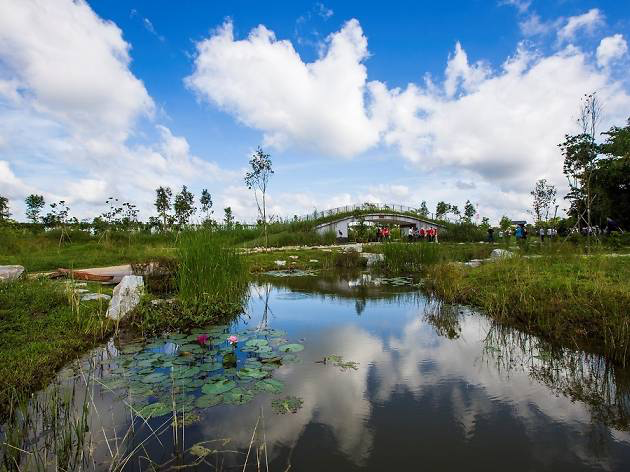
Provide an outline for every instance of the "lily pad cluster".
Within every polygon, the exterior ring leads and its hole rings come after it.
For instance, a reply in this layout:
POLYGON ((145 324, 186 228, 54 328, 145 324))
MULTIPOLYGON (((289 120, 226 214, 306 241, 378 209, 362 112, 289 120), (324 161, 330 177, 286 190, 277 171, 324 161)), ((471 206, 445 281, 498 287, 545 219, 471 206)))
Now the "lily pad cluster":
POLYGON ((377 282, 383 285, 400 286, 406 286, 413 285, 413 279, 410 277, 399 276, 401 277, 382 277, 375 280, 377 282))
POLYGON ((274 413, 279 414, 295 414, 298 410, 302 408, 303 404, 303 399, 299 397, 291 396, 287 396, 287 397, 276 399, 272 401, 272 409, 274 413))
POLYGON ((359 363, 354 361, 345 361, 342 356, 336 355, 329 355, 324 357, 322 361, 317 361, 317 363, 321 363, 327 365, 332 365, 339 368, 340 370, 345 371, 350 369, 354 370, 358 370, 359 363))
POLYGON ((296 354, 304 349, 303 344, 289 343, 285 332, 273 329, 251 329, 234 333, 229 331, 229 326, 215 326, 205 330, 196 330, 190 333, 176 333, 152 339, 145 343, 128 344, 120 348, 118 355, 103 362, 109 373, 102 382, 104 387, 121 395, 144 418, 163 416, 172 413, 174 405, 178 412, 209 408, 220 404, 239 405, 248 403, 258 394, 279 394, 285 386, 280 380, 271 378, 273 371, 288 363, 301 362, 296 354), (231 343, 226 340, 234 335, 239 341, 231 343))

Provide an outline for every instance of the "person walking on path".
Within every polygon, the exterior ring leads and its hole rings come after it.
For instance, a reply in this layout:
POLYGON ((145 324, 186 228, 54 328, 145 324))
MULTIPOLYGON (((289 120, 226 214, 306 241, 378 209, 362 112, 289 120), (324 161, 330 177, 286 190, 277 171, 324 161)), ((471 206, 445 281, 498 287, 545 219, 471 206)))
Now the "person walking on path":
POLYGON ((545 235, 545 229, 541 227, 539 231, 539 232, 541 243, 544 243, 545 235))

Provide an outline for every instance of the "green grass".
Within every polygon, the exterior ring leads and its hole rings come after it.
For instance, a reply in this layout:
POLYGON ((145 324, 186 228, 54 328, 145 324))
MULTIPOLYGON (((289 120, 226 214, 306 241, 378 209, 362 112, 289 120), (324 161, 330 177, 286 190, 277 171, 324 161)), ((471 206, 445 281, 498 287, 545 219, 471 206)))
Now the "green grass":
POLYGON ((425 286, 433 293, 448 303, 468 304, 481 308, 487 314, 500 322, 520 327, 545 338, 567 345, 605 354, 610 358, 624 364, 630 357, 630 257, 562 255, 531 258, 516 257, 503 259, 474 268, 468 268, 446 263, 429 266, 426 270, 425 286))
POLYGON ((15 395, 19 395, 33 391, 43 386, 53 377, 56 370, 81 353, 103 340, 112 332, 113 326, 106 319, 103 314, 108 304, 97 301, 78 304, 77 300, 68 292, 62 284, 45 280, 22 280, 8 283, 0 283, 0 407, 6 406, 15 395))
POLYGON ((142 261, 174 253, 174 234, 152 235, 147 233, 125 234, 113 234, 108 238, 101 239, 81 231, 70 232, 70 240, 59 245, 59 232, 55 231, 34 234, 30 232, 0 229, 0 265, 23 265, 29 272, 44 271, 51 271, 61 267, 66 268, 83 268, 113 265, 142 261))
POLYGON ((487 258, 496 246, 487 244, 439 244, 423 242, 415 243, 389 243, 378 246, 376 250, 380 249, 384 255, 384 260, 380 268, 391 274, 410 274, 422 271, 424 267, 446 261, 464 261, 487 258))

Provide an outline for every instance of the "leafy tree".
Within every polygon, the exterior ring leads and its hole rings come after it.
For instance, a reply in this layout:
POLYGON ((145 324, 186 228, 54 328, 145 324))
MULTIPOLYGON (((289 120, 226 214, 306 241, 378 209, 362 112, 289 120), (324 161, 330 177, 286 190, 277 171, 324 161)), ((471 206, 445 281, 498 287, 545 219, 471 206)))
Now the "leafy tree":
POLYGON ((167 228, 169 220, 169 212, 172 206, 171 204, 172 192, 169 187, 164 187, 160 186, 160 187, 156 189, 156 199, 154 205, 162 222, 162 228, 165 229, 167 228))
POLYGON ((1 196, 0 197, 0 221, 4 221, 8 220, 11 215, 10 211, 9 210, 9 201, 7 197, 1 196))
POLYGON ((231 207, 227 207, 225 208, 224 209, 224 222, 225 226, 229 229, 231 229, 234 223, 234 218, 231 207))
POLYGON ((201 209, 205 216, 205 220, 209 218, 209 214, 213 213, 212 209, 213 203, 211 196, 207 189, 203 189, 200 198, 201 209))
POLYGON ((461 215, 460 210, 459 210, 457 205, 451 205, 450 208, 450 213, 452 213, 457 219, 461 219, 461 215))
POLYGON ((26 208, 26 217, 34 223, 38 222, 40 218, 39 216, 42 210, 45 205, 45 201, 43 195, 30 194, 25 200, 26 208))
POLYGON ((267 248, 268 244, 267 215, 266 210, 266 193, 269 180, 273 173, 271 157, 263 151, 259 146, 251 158, 249 162, 251 170, 246 173, 244 177, 245 183, 250 190, 253 189, 260 219, 261 219, 264 227, 265 245, 267 248))
POLYGON ((467 199, 464 209, 464 214, 463 218, 465 222, 470 223, 476 212, 476 209, 474 205, 468 200, 467 199))
POLYGON ((506 231, 511 228, 512 224, 511 219, 504 215, 501 219, 499 223, 499 228, 500 226, 501 230, 506 231))
POLYGON ((437 203, 435 217, 436 215, 436 219, 443 219, 451 210, 451 205, 445 202, 441 201, 437 203))
POLYGON ((481 222, 479 226, 484 230, 486 230, 486 231, 491 227, 490 222, 488 217, 483 217, 481 222))
POLYGON ((418 213, 420 216, 425 218, 429 216, 429 212, 426 201, 422 201, 420 207, 418 211, 418 213))
POLYGON ((532 196, 533 201, 532 206, 532 211, 537 223, 548 220, 550 209, 556 204, 556 190, 555 186, 547 184, 546 179, 541 179, 536 182, 535 187, 530 193, 532 196))
MULTIPOLYGON (((581 133, 575 136, 565 135, 565 141, 559 145, 564 157, 563 171, 568 181, 570 190, 566 198, 570 200, 571 204, 569 213, 576 217, 579 222, 586 223, 587 227, 592 227, 592 209, 594 198, 592 190, 592 176, 598 157, 599 147, 596 142, 597 130, 601 119, 602 105, 596 94, 592 93, 584 96, 580 110, 578 121, 581 133)), ((590 249, 590 230, 588 236, 588 244, 590 249)))
POLYGON ((180 192, 175 197, 174 204, 175 218, 179 226, 186 225, 196 210, 194 206, 194 195, 188 190, 185 184, 180 192))

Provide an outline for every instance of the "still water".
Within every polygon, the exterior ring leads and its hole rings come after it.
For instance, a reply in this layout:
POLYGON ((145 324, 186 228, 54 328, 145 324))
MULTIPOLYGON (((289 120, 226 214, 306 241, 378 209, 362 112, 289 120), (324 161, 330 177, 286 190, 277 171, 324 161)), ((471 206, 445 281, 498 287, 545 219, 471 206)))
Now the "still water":
MULTIPOLYGON (((90 452, 82 462, 83 470, 109 470, 115 456, 116 470, 173 470, 182 465, 194 465, 184 470, 241 470, 247 460, 247 470, 299 471, 400 470, 535 471, 630 470, 629 397, 626 372, 594 356, 554 347, 517 331, 495 326, 486 318, 465 309, 440 306, 403 280, 383 281, 366 274, 262 278, 252 284, 248 312, 224 332, 213 331, 207 349, 212 349, 212 335, 221 343, 231 332, 241 337, 235 351, 236 369, 228 365, 215 372, 187 371, 195 381, 184 390, 191 399, 177 404, 194 412, 185 428, 172 428, 169 414, 143 420, 133 413, 115 375, 132 379, 116 360, 121 345, 113 342, 83 360, 81 368, 62 371, 58 383, 64 388, 74 386, 78 400, 84 398, 86 377, 95 376, 88 391, 90 452), (244 394, 203 409, 196 402, 205 383, 219 379, 229 371, 244 394), (237 373, 246 366, 258 372, 286 345, 300 345, 305 348, 262 372, 282 385, 282 392, 262 391, 256 387, 258 380, 237 373), (257 356, 257 344, 249 351, 245 339, 270 339, 266 356, 257 356), (296 406, 272 408, 273 399, 297 398, 296 406), (283 333, 278 342, 256 333, 283 333), (356 364, 340 366, 331 355, 356 364), (94 366, 86 375, 87 364, 94 366)), ((151 353, 127 353, 140 358, 129 369, 140 362, 144 376, 167 355, 179 343, 177 335, 170 341, 153 340, 151 353)), ((220 346, 209 352, 196 350, 186 368, 203 356, 216 364, 229 350, 220 346)), ((35 450, 45 442, 43 433, 28 446, 35 450)), ((137 410, 156 400, 143 399, 137 410)), ((131 386, 145 394, 140 382, 131 386)), ((154 369, 157 373, 169 371, 163 367, 154 369)))

